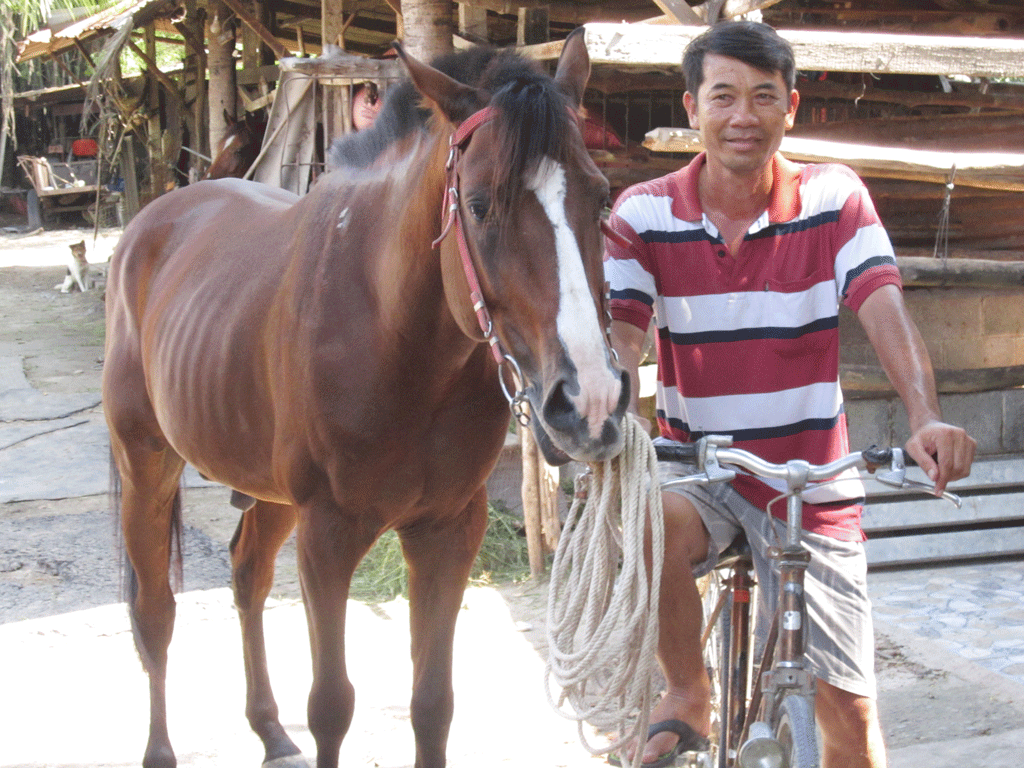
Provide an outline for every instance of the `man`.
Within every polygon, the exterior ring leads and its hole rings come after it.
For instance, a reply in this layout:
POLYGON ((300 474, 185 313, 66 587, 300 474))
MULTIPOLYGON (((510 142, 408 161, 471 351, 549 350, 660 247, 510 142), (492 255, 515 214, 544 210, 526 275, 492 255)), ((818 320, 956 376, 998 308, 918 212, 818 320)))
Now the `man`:
MULTIPOLYGON (((683 62, 687 90, 683 100, 692 127, 700 131, 706 151, 676 173, 629 188, 618 200, 610 225, 632 245, 607 242, 606 275, 611 284, 612 343, 632 379, 635 411, 641 349, 652 317, 658 322, 658 427, 664 437, 687 442, 707 434, 731 434, 735 444, 776 463, 799 457, 819 465, 849 452, 846 422, 838 380, 838 310, 840 300, 855 311, 908 413, 911 433, 906 449, 941 490, 951 481, 969 475, 976 443, 961 429, 942 422, 931 364, 919 332, 905 309, 893 249, 862 183, 848 168, 836 165, 798 166, 777 153, 786 129, 792 127, 799 102, 792 48, 768 26, 751 22, 728 22, 712 27, 688 46, 683 62)), ((749 477, 729 485, 664 492, 666 551, 661 593, 659 658, 668 686, 650 722, 670 724, 642 746, 646 765, 669 765, 677 752, 699 746, 709 731, 709 683, 700 654, 701 604, 693 577, 711 569, 719 553, 742 527, 751 542, 763 584, 768 576, 764 550, 774 537, 766 507, 776 491, 749 477)), ((827 768, 884 767, 885 752, 876 709, 871 618, 859 505, 832 497, 805 504, 806 543, 813 552, 806 590, 811 627, 808 654, 817 682, 816 712, 823 735, 823 765, 827 768)), ((785 504, 771 508, 784 516, 785 504)))

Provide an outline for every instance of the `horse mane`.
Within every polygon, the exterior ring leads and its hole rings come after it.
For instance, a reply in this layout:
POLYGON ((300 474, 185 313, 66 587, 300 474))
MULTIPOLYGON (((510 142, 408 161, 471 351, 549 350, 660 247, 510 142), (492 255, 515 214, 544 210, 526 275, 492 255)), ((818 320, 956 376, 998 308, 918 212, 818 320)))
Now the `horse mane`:
MULTIPOLYGON (((495 156, 496 167, 493 211, 498 214, 509 209, 519 189, 505 182, 524 178, 546 156, 563 163, 570 155, 570 117, 567 99, 540 64, 511 50, 481 46, 435 58, 430 65, 456 80, 492 93, 491 105, 499 110, 498 132, 501 149, 495 156)), ((327 168, 368 168, 392 145, 415 131, 428 131, 432 114, 410 81, 405 80, 388 91, 381 111, 371 128, 336 139, 329 150, 327 168)))

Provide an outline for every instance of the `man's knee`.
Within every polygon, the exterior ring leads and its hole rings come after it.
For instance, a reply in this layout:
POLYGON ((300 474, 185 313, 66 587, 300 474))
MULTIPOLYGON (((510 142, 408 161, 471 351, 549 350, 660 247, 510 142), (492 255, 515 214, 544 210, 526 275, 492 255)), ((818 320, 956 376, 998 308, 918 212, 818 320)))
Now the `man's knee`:
POLYGON ((662 494, 665 526, 666 558, 670 557, 679 562, 687 562, 694 566, 703 562, 707 559, 710 542, 709 534, 696 508, 687 498, 676 493, 668 492, 662 494))

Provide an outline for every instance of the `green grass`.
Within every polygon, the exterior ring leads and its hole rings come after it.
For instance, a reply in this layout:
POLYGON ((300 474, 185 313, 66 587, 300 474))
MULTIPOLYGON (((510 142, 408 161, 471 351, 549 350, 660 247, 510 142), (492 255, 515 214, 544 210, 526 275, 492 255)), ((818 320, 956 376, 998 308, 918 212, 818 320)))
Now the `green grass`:
MULTIPOLYGON (((489 519, 487 531, 471 575, 471 583, 482 584, 506 583, 520 581, 529 576, 529 562, 525 537, 522 533, 522 521, 500 503, 491 502, 489 506, 489 519)), ((352 581, 350 595, 352 599, 371 603, 386 602, 398 596, 408 596, 408 573, 397 534, 390 530, 382 536, 357 568, 352 581)))

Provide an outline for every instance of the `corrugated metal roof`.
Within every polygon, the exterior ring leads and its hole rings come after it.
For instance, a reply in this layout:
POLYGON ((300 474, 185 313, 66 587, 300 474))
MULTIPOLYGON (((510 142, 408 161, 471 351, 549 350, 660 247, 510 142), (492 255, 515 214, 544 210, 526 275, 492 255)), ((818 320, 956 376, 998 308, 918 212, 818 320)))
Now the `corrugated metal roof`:
POLYGON ((142 26, 157 18, 168 18, 183 15, 182 0, 122 0, 109 8, 74 23, 56 32, 48 28, 38 30, 17 43, 18 53, 17 61, 23 61, 41 56, 51 55, 74 45, 76 39, 82 41, 105 34, 120 28, 125 23, 131 23, 133 27, 142 26))

